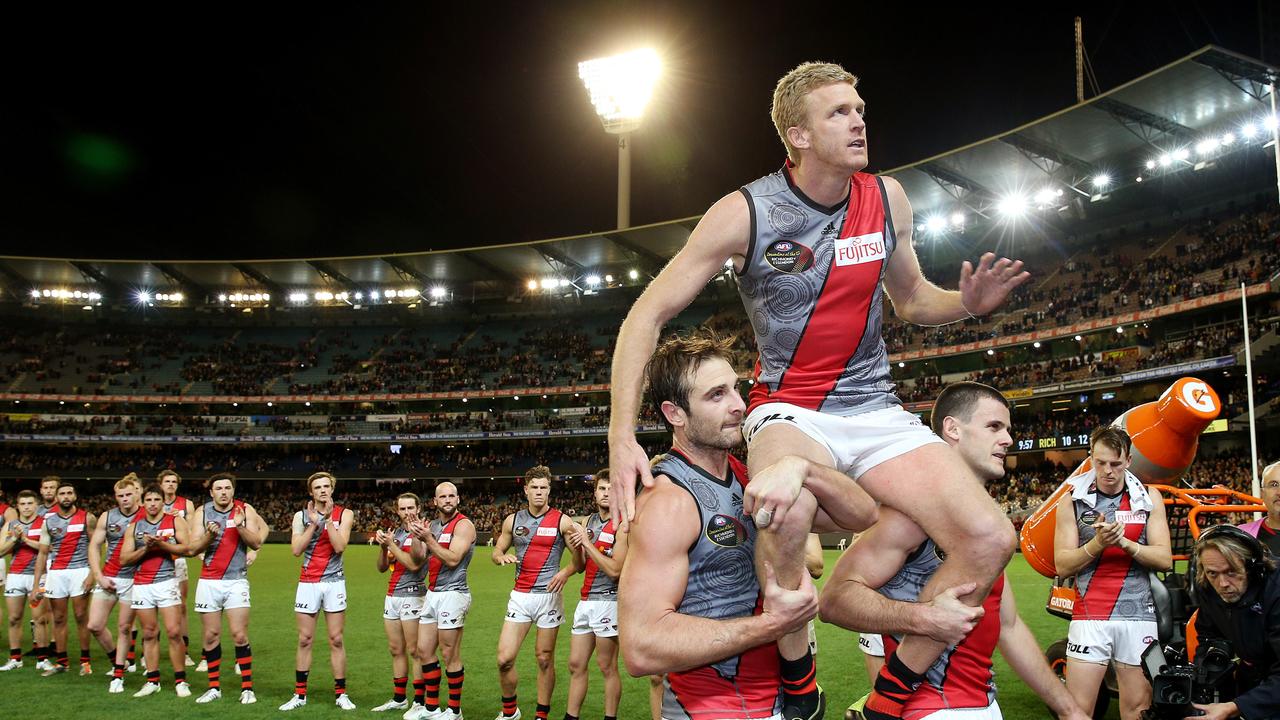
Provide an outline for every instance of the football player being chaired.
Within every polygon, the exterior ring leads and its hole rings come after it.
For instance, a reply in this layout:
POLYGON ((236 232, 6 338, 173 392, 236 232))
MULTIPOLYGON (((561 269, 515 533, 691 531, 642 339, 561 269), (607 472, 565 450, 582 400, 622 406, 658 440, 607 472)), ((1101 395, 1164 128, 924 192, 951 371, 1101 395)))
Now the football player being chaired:
MULTIPOLYGON (((833 504, 855 482, 883 506, 907 512, 948 555, 920 596, 925 603, 945 588, 973 580, 979 587, 962 601, 977 606, 1001 574, 1016 545, 1016 535, 1001 510, 953 450, 903 408, 895 393, 881 331, 883 296, 888 296, 898 317, 914 325, 937 326, 991 313, 1027 277, 1020 263, 985 253, 976 265, 962 263, 957 291, 942 290, 924 278, 912 244, 912 210, 902 186, 894 179, 868 174, 868 132, 856 77, 835 64, 804 63, 783 76, 773 93, 772 119, 789 156, 783 168, 721 198, 703 216, 686 243, 635 303, 619 330, 611 375, 610 462, 615 517, 631 516, 635 484, 653 485, 646 454, 635 438, 644 360, 651 355, 663 326, 690 303, 710 280, 731 267, 760 352, 743 427, 751 479, 744 502, 759 527, 757 572, 769 561, 782 587, 797 589, 805 576, 804 547, 812 525, 828 521, 853 531, 833 504), (785 528, 792 513, 801 514, 809 521, 785 528)), ((873 719, 896 717, 946 646, 926 635, 907 636, 883 667, 867 709, 873 719)), ((778 642, 787 694, 787 718, 820 717, 822 704, 804 627, 778 642)))
POLYGON ((627 553, 628 541, 626 532, 618 532, 610 515, 609 482, 608 469, 597 471, 594 481, 596 512, 587 518, 585 527, 576 527, 568 537, 571 547, 584 558, 584 579, 573 623, 569 662, 570 683, 565 720, 577 720, 588 689, 588 665, 594 651, 604 682, 604 720, 616 720, 621 696, 621 683, 617 663, 618 656, 617 583, 627 553))
POLYGON ((537 625, 535 648, 537 668, 537 720, 547 720, 555 684, 555 648, 558 630, 564 619, 562 590, 568 578, 580 570, 578 554, 572 552, 574 563, 562 569, 560 565, 567 535, 576 527, 568 516, 549 506, 551 471, 545 466, 535 466, 526 472, 523 483, 528 506, 504 518, 491 558, 496 565, 517 565, 515 587, 511 593, 497 648, 497 660, 503 708, 497 720, 510 720, 521 716, 517 698, 518 677, 515 664, 519 650, 533 623, 537 625), (508 553, 514 544, 515 554, 508 553))
POLYGON ((448 688, 447 711, 451 717, 439 720, 462 720, 461 702, 465 673, 460 649, 466 616, 471 605, 468 572, 476 540, 476 530, 473 522, 458 510, 460 502, 457 488, 452 482, 439 482, 435 488, 434 499, 437 517, 428 523, 419 521, 413 525, 414 535, 421 541, 414 550, 427 553, 427 589, 425 602, 420 613, 417 635, 417 657, 421 667, 421 682, 425 693, 405 715, 406 720, 420 720, 439 712, 440 667, 443 660, 448 688))
POLYGON ((240 704, 256 703, 252 677, 252 655, 249 643, 250 589, 247 573, 249 553, 261 547, 267 536, 268 528, 253 506, 235 498, 236 477, 229 473, 216 473, 205 482, 211 499, 196 509, 192 526, 194 554, 203 553, 201 572, 197 587, 195 608, 202 621, 202 661, 208 672, 208 690, 197 699, 197 703, 208 703, 222 698, 220 672, 222 656, 221 633, 222 621, 224 614, 233 639, 236 666, 241 677, 240 704))

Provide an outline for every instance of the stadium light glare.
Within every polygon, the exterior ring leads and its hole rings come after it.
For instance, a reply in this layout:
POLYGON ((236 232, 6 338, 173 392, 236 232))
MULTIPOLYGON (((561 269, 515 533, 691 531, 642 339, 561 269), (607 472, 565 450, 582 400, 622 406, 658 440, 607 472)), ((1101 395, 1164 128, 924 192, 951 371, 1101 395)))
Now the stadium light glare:
POLYGON ((224 293, 218 295, 218 301, 221 302, 227 302, 228 296, 224 293))
POLYGON ((950 221, 953 226, 960 227, 964 225, 966 221, 966 215, 962 212, 956 212, 950 216, 950 221))
POLYGON ((1041 348, 1041 344, 1039 341, 1035 341, 1034 343, 1033 341, 1033 347, 1037 349, 1041 348))
POLYGON ((1156 168, 1156 160, 1152 159, 1145 162, 1145 168, 1149 170, 1156 168))
POLYGON ((1241 128, 1241 133, 1244 138, 1251 139, 1257 135, 1258 129, 1256 125, 1251 122, 1246 122, 1241 128))
POLYGON ((32 289, 30 292, 31 297, 36 298, 37 298, 41 297, 41 293, 40 290, 36 289, 32 289))
POLYGON ((534 280, 529 280, 526 285, 528 290, 538 290, 538 281, 534 280))
POLYGON ((1110 185, 1111 181, 1110 175, 1105 173, 1100 173, 1093 178, 1092 181, 1093 186, 1097 189, 1103 189, 1110 185))
POLYGON ((604 278, 605 283, 613 283, 614 281, 614 276, 610 274, 606 274, 604 278))
POLYGON ((1027 201, 1026 197, 1019 193, 1014 193, 1000 199, 997 203, 997 211, 1004 216, 1012 218, 1024 215, 1027 210, 1027 201))
POLYGON ((1277 117, 1272 114, 1268 114, 1262 119, 1261 123, 1262 127, 1268 130, 1273 130, 1277 128, 1277 117))
POLYGON ((1221 137, 1219 141, 1221 146, 1226 147, 1232 145, 1236 139, 1234 134, 1228 132, 1221 137))
POLYGON ((637 130, 662 68, 661 60, 653 49, 643 49, 611 57, 590 60, 579 63, 579 76, 588 90, 591 101, 606 130, 611 133, 623 133, 637 130))
POLYGON ((1074 338, 1075 341, 1080 341, 1082 340, 1082 336, 1080 335, 1075 335, 1074 338))
POLYGON ((1164 153, 1159 157, 1158 161, 1159 167, 1168 167, 1172 164, 1173 160, 1172 154, 1168 153, 1164 153))
POLYGON ((396 296, 396 290, 385 290, 383 293, 383 297, 390 299, 396 296))
POLYGON ((442 286, 435 286, 430 289, 430 296, 434 299, 440 299, 444 298, 447 294, 447 290, 442 286))
POLYGON ((898 367, 901 368, 905 368, 905 362, 901 362, 901 360, 898 364, 898 367))
POLYGON ((597 275, 590 275, 586 277, 585 282, 589 287, 598 287, 601 282, 601 278, 597 275))
POLYGON ((1143 177, 1142 176, 1138 176, 1135 178, 1135 182, 1140 183, 1143 181, 1143 177))
POLYGON ((571 285, 571 281, 566 278, 560 278, 558 282, 559 287, 563 288, 571 285))
POLYGON ((296 303, 302 303, 306 301, 307 297, 306 293, 300 292, 294 292, 289 295, 289 301, 296 303))
POLYGON ((1123 326, 1120 326, 1116 328, 1117 335, 1118 334, 1123 334, 1124 330, 1123 326))
POLYGON ((1186 147, 1176 149, 1172 154, 1174 160, 1183 161, 1187 160, 1190 156, 1190 152, 1186 147))
POLYGON ((995 354, 993 349, 988 349, 986 352, 987 355, 992 356, 995 354))
POLYGON ((631 269, 628 273, 628 277, 632 280, 637 280, 639 277, 639 273, 636 269, 631 269))
POLYGON ((541 288, 545 290, 551 289, 557 286, 557 281, 553 278, 544 278, 541 282, 541 288))
POLYGON ((136 299, 138 303, 149 303, 152 299, 151 293, 145 290, 136 292, 136 299))
POLYGON ((926 229, 929 233, 940 233, 944 231, 947 223, 944 217, 940 215, 935 215, 928 218, 925 223, 926 229))
POLYGON ((182 302, 184 299, 184 293, 179 292, 171 294, 171 301, 176 302, 182 302))
POLYGON ((1204 156, 1211 154, 1218 148, 1219 142, 1217 138, 1205 138, 1195 145, 1197 154, 1204 156))

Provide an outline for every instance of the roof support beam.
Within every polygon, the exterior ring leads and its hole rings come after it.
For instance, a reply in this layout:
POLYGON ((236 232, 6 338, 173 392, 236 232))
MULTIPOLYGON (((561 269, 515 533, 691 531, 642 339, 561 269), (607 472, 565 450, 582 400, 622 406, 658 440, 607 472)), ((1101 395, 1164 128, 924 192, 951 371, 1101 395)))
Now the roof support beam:
POLYGON ((1171 120, 1138 108, 1110 97, 1104 96, 1092 101, 1091 105, 1107 113, 1124 127, 1148 144, 1154 146, 1154 140, 1166 137, 1172 137, 1184 142, 1191 142, 1195 133, 1189 128, 1171 120))
POLYGON ((86 279, 97 283, 106 290, 107 290, 119 300, 124 300, 125 289, 118 283, 110 279, 98 268, 90 263, 83 261, 73 261, 71 263, 86 279))
POLYGON ((349 290, 354 290, 358 289, 355 282, 334 268, 327 262, 319 260, 306 260, 307 264, 317 271, 326 282, 335 283, 339 284, 349 290))
POLYGON ((251 266, 245 263, 233 263, 233 267, 245 277, 258 283, 272 293, 283 303, 287 296, 285 288, 251 266))
POLYGON ((601 236, 630 254, 639 262, 651 270, 660 270, 669 260, 648 249, 616 233, 601 234, 601 236))
POLYGON ((195 297, 204 296, 206 299, 210 297, 209 289, 196 282, 177 269, 173 264, 167 263, 157 263, 153 262, 151 264, 173 282, 182 287, 190 296, 195 297))
POLYGON ((422 273, 412 266, 397 257, 383 256, 380 259, 392 267, 397 273, 401 279, 405 281, 414 280, 424 283, 433 282, 431 278, 422 273))
POLYGON ((1212 69, 1241 90, 1260 102, 1265 102, 1269 83, 1276 79, 1276 73, 1268 67, 1254 63, 1234 55, 1215 51, 1209 51, 1194 58, 1193 62, 1212 69))
POLYGON ((578 273, 586 272, 586 268, 576 261, 559 251, 549 247, 544 244, 538 244, 531 246, 558 272, 563 272, 566 268, 578 273), (556 263, 558 263, 562 267, 556 267, 556 263))
POLYGON ((500 278, 522 287, 525 281, 506 270, 478 256, 475 252, 467 251, 462 251, 457 253, 457 257, 461 258, 479 267, 487 272, 494 277, 500 278))

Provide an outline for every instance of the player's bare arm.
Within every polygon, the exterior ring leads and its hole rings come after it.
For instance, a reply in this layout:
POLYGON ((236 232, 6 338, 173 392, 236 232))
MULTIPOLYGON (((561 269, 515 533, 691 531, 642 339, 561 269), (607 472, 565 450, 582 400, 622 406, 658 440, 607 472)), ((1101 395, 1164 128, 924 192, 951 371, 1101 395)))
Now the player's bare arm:
POLYGON ((228 522, 238 529, 240 538, 251 551, 260 549, 266 538, 268 529, 264 520, 251 505, 245 504, 238 512, 233 510, 228 522))
POLYGON ((313 504, 309 502, 306 509, 295 513, 292 523, 291 550, 295 557, 301 556, 310 542, 319 524, 316 518, 320 516, 314 511, 313 504), (304 512, 313 516, 310 523, 304 523, 304 512))
POLYGON ((586 557, 590 557, 607 576, 614 579, 619 578, 627 554, 629 531, 616 531, 614 543, 612 547, 612 555, 605 555, 589 541, 582 544, 582 550, 586 557))
POLYGON ((750 213, 746 199, 740 192, 733 192, 717 201, 700 220, 685 245, 649 285, 632 307, 619 330, 611 371, 611 409, 609 431, 611 513, 619 529, 625 529, 633 516, 637 479, 648 487, 654 482, 649 469, 649 459, 635 438, 644 366, 656 347, 661 330, 669 320, 690 304, 716 274, 722 271, 731 258, 741 268, 750 241, 750 213))
POLYGON ((1018 614, 1011 583, 1006 580, 1001 598, 1000 615, 1001 625, 998 648, 1010 666, 1029 688, 1045 701, 1058 717, 1067 720, 1087 720, 1088 716, 1076 704, 1062 682, 1049 667, 1032 632, 1018 614))
MULTIPOLYGON (((385 558, 392 560, 411 571, 416 571, 421 568, 425 560, 415 558, 412 552, 407 552, 395 542, 393 538, 384 544, 385 552, 380 554, 385 558)), ((383 570, 380 563, 379 567, 380 571, 383 570)), ((386 533, 390 537, 391 533, 386 533)))
POLYGON ((865 533, 841 556, 820 596, 820 616, 823 621, 851 630, 866 632, 927 636, 941 643, 955 644, 971 631, 984 614, 982 607, 969 607, 957 599, 976 590, 976 583, 968 583, 944 590, 928 603, 911 603, 891 600, 876 592, 902 568, 911 552, 927 539, 922 530, 904 514, 885 507, 878 523, 865 533))
POLYGON ((135 565, 147 554, 147 546, 143 544, 139 546, 135 539, 136 525, 136 521, 129 525, 121 541, 121 547, 119 559, 122 566, 135 565))
POLYGON ((1092 540, 1084 546, 1079 546, 1079 535, 1074 504, 1071 494, 1067 492, 1058 502, 1055 520, 1055 544, 1054 561, 1057 574, 1061 577, 1070 577, 1076 575, 1100 556, 1102 549, 1101 541, 1092 540))
POLYGON ((491 557, 493 563, 500 566, 514 563, 518 561, 515 555, 508 552, 511 546, 513 537, 513 530, 514 514, 509 514, 503 521, 500 534, 494 545, 491 557))
POLYGON ((103 511, 89 540, 88 549, 89 577, 85 580, 89 587, 99 582, 102 564, 102 549, 106 540, 106 517, 109 511, 103 511))
POLYGON ((428 545, 428 549, 448 567, 456 567, 463 559, 474 544, 476 539, 476 529, 471 520, 463 518, 454 526, 453 537, 448 548, 442 546, 432 538, 435 548, 433 549, 428 545))
POLYGON ((335 553, 342 553, 345 549, 349 542, 351 532, 354 522, 354 511, 348 508, 343 510, 339 523, 335 524, 331 523, 327 524, 326 530, 329 534, 329 540, 335 553))
POLYGON ((634 676, 687 670, 712 663, 775 640, 804 626, 817 610, 813 586, 807 575, 799 590, 789 591, 779 587, 769 567, 763 586, 764 604, 763 613, 724 621, 679 614, 676 610, 687 589, 688 551, 700 532, 699 513, 692 496, 660 476, 655 486, 640 498, 636 520, 630 530, 633 550, 620 578, 619 599, 620 644, 627 669, 634 676))
POLYGON ((969 317, 988 314, 1001 305, 1011 291, 1030 277, 1029 273, 1022 270, 1023 262, 1001 258, 997 261, 993 253, 986 253, 980 259, 976 269, 968 260, 962 264, 958 291, 943 290, 924 277, 912 242, 913 218, 911 206, 900 183, 890 177, 884 177, 897 243, 895 251, 890 258, 884 280, 884 286, 898 316, 907 322, 928 326, 947 324, 969 317))
POLYGON ((744 513, 754 516, 759 509, 771 512, 769 527, 780 528, 788 511, 803 488, 810 491, 819 504, 819 510, 815 515, 812 528, 814 532, 832 532, 841 530, 862 531, 874 524, 877 518, 877 506, 874 500, 848 476, 832 468, 796 455, 788 455, 753 476, 744 490, 744 513))
MULTIPOLYGON (((571 552, 569 565, 560 569, 548 583, 548 591, 553 592, 560 592, 569 578, 585 569, 585 563, 581 553, 571 552)), ((561 514, 559 528, 562 537, 567 537, 570 533, 574 532, 577 527, 569 516, 561 514)))

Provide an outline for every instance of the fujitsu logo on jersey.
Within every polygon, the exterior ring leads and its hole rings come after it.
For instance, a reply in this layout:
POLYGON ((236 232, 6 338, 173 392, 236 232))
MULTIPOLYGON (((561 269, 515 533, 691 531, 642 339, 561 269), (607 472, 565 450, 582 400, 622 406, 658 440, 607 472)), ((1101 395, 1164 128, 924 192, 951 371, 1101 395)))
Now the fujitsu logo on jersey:
POLYGON ((835 239, 836 261, 836 266, 844 266, 860 264, 885 259, 887 254, 882 231, 864 235, 845 238, 839 238, 835 239))

